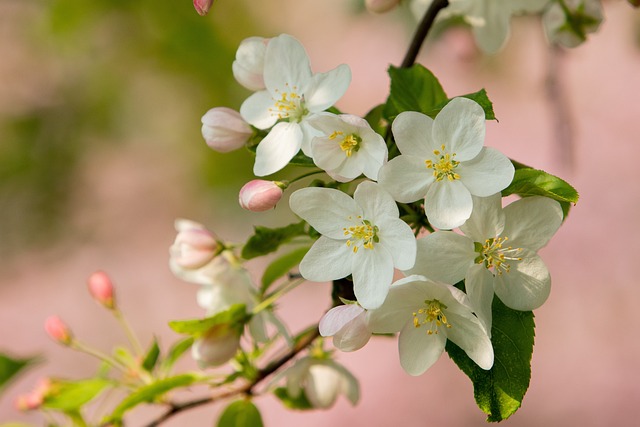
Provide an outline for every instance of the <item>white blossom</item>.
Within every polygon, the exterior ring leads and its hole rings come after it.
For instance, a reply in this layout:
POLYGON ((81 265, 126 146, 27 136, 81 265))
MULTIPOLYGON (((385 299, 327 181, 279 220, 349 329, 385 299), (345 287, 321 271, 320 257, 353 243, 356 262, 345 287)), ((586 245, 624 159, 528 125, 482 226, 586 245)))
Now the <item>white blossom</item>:
POLYGON ((319 331, 322 336, 326 337, 331 336, 335 347, 343 351, 348 352, 358 350, 367 344, 372 334, 369 324, 368 316, 368 312, 358 304, 347 304, 334 307, 325 314, 321 319, 319 323, 319 331))
POLYGON ((249 37, 241 42, 236 52, 236 57, 232 65, 233 74, 237 82, 249 90, 257 91, 265 88, 263 75, 264 71, 264 59, 267 45, 270 39, 261 37, 249 37))

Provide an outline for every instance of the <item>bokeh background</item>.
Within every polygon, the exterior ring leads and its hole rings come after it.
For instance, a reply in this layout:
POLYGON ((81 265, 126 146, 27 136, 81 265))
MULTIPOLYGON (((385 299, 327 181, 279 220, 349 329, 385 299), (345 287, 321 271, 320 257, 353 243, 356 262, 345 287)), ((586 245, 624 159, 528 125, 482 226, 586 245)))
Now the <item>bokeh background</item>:
MULTIPOLYGON (((43 332, 43 320, 52 313, 62 316, 77 336, 106 351, 126 339, 113 320, 88 297, 85 280, 96 269, 106 270, 116 282, 119 301, 145 342, 157 335, 165 346, 177 338, 166 321, 203 315, 195 301, 196 287, 173 278, 167 265, 175 218, 184 217, 204 223, 225 239, 243 241, 253 226, 287 224, 292 218, 284 201, 274 211, 259 215, 240 210, 236 192, 251 176, 252 157, 243 150, 224 155, 210 151, 200 136, 200 117, 213 106, 237 108, 250 93, 234 82, 230 66, 237 46, 247 36, 291 33, 305 45, 315 71, 326 71, 344 62, 352 68, 353 82, 338 107, 360 116, 387 97, 387 65, 400 63, 416 21, 404 9, 380 17, 366 13, 359 1, 339 0, 217 0, 208 17, 197 16, 189 0, 176 2, 105 0, 0 0, 0 350, 20 357, 43 355, 47 362, 32 369, 0 396, 0 422, 21 421, 43 424, 39 414, 19 414, 11 404, 17 395, 29 391, 41 376, 87 377, 95 371, 94 361, 55 345, 43 332)), ((553 52, 546 44, 538 18, 525 17, 512 20, 512 37, 504 51, 488 58, 476 51, 469 33, 460 27, 441 32, 428 41, 419 60, 436 73, 449 96, 487 89, 500 122, 489 122, 486 143, 523 162, 562 176, 576 186, 582 197, 555 238, 542 253, 554 277, 551 298, 536 313, 537 328, 532 381, 521 410, 503 424, 510 426, 637 426, 640 399, 640 290, 636 270, 640 248, 640 166, 640 13, 621 0, 605 2, 605 22, 586 44, 572 51, 553 52)), ((361 402, 353 408, 342 398, 331 411, 290 412, 270 397, 257 398, 266 426, 391 426, 483 426, 485 417, 474 405, 471 383, 446 356, 420 378, 408 377, 398 365, 395 340, 375 339, 361 351, 338 357, 361 381, 361 402)), ((315 322, 329 303, 329 285, 307 283, 282 300, 280 311, 295 332, 315 322)), ((196 409, 169 421, 166 426, 212 425, 224 405, 196 409)), ((131 413, 128 425, 141 425, 153 417, 154 410, 144 409, 131 413)), ((263 264, 249 264, 258 278, 263 264)))

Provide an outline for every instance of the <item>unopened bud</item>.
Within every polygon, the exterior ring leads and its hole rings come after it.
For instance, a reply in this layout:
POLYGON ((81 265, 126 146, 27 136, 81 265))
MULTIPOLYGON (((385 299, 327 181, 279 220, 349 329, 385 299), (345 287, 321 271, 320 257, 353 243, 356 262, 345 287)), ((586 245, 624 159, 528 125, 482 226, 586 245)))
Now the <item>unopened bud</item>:
POLYGON ((89 291, 93 298, 108 309, 115 309, 115 296, 113 284, 111 280, 107 274, 101 271, 97 271, 88 278, 88 285, 89 291))
POLYGON ((184 219, 179 219, 175 221, 175 228, 178 233, 174 242, 170 249, 171 263, 177 267, 183 269, 196 269, 202 267, 210 262, 215 257, 219 250, 219 246, 213 234, 202 225, 196 222, 184 219))
POLYGON ((207 14, 214 1, 215 0, 193 0, 193 4, 195 9, 199 15, 204 16, 207 14))
POLYGON ((65 345, 69 345, 71 343, 73 336, 70 329, 68 327, 58 316, 50 316, 45 320, 45 324, 44 326, 47 333, 51 338, 60 343, 65 345))
POLYGON ((366 0, 365 3, 366 8, 371 12, 376 13, 384 13, 389 11, 395 7, 399 4, 400 0, 366 0))
POLYGON ((252 180, 243 186, 239 194, 239 204, 245 209, 254 212, 262 212, 274 208, 283 196, 283 188, 287 188, 284 183, 274 181, 258 180, 252 180))
POLYGON ((250 125, 241 117, 240 113, 232 109, 224 107, 217 107, 209 110, 201 119, 203 125, 201 129, 202 134, 208 146, 216 151, 224 153, 238 149, 244 146, 253 132, 250 125))
POLYGON ((240 333, 234 328, 224 325, 220 325, 213 328, 209 331, 201 338, 195 341, 192 347, 192 356, 198 363, 201 368, 216 366, 222 365, 235 356, 240 345, 240 333))
POLYGON ((264 58, 269 38, 255 37, 249 37, 241 42, 236 53, 236 58, 232 65, 233 74, 237 82, 249 90, 257 91, 265 89, 265 85, 263 76, 264 68, 264 58))

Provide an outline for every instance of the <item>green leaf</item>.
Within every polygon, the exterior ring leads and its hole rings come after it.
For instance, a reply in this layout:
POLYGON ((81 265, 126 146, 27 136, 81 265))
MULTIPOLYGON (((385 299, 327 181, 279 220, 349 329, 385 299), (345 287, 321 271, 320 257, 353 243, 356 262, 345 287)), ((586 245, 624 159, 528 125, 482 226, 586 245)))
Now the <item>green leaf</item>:
POLYGON ((238 400, 233 402, 225 409, 217 423, 217 427, 263 427, 263 422, 259 410, 250 400, 238 400))
POLYGON ((296 236, 307 235, 304 221, 279 228, 270 228, 259 226, 254 227, 254 235, 252 235, 244 246, 241 254, 243 258, 248 260, 260 256, 276 251, 280 245, 286 243, 296 236))
POLYGON ((433 110, 439 105, 445 103, 448 99, 443 89, 438 80, 430 71, 420 64, 415 64, 409 68, 397 68, 392 66, 388 69, 388 73, 391 79, 390 94, 387 100, 384 110, 384 115, 386 119, 390 121, 401 112, 408 111, 418 111, 426 114, 433 110))
POLYGON ((270 285, 279 278, 285 275, 293 268, 298 265, 305 255, 309 251, 310 247, 303 247, 295 250, 280 257, 275 260, 266 268, 262 278, 261 292, 265 293, 270 285))
POLYGON ((142 366, 147 372, 151 373, 153 370, 159 358, 160 354, 160 349, 158 345, 157 337, 154 337, 152 344, 147 353, 143 361, 142 366))
POLYGON ((191 385, 198 380, 198 376, 191 374, 183 374, 176 376, 159 380, 155 382, 139 388, 127 396, 114 410, 105 422, 118 422, 126 412, 132 409, 142 403, 150 403, 155 401, 163 395, 174 389, 191 385))
POLYGON ((248 321, 250 317, 246 310, 245 304, 234 304, 226 310, 209 317, 202 319, 193 319, 181 321, 173 321, 169 322, 169 326, 176 332, 190 335, 197 337, 205 333, 214 327, 219 327, 223 326, 230 327, 241 327, 248 321))
POLYGON ((193 337, 189 337, 182 339, 173 344, 169 350, 163 363, 162 368, 166 371, 170 370, 178 359, 192 346, 194 339, 193 337))
POLYGON ((300 391, 300 395, 294 398, 289 395, 287 389, 284 387, 279 387, 274 390, 274 395, 281 401, 283 405, 289 409, 300 410, 305 410, 314 409, 303 390, 300 391))
POLYGON ((493 314, 492 341, 494 349, 494 364, 491 370, 486 371, 477 366, 467 355, 464 351, 450 341, 447 342, 446 349, 449 355, 463 372, 471 379, 474 387, 474 397, 479 408, 488 415, 487 421, 494 422, 506 419, 518 410, 529 385, 531 374, 531 359, 533 351, 535 328, 533 313, 513 310, 506 306, 495 296, 492 309, 493 314))
POLYGON ((385 104, 380 104, 372 109, 366 114, 364 118, 375 132, 384 137, 387 131, 389 124, 389 122, 385 119, 384 114, 385 104))
POLYGON ((316 166, 312 158, 311 158, 307 156, 301 151, 300 150, 289 162, 290 165, 301 166, 310 167, 314 167, 316 166))
POLYGON ((71 381, 52 379, 48 391, 45 395, 43 406, 44 408, 57 410, 68 413, 73 413, 78 411, 81 407, 95 398, 107 387, 112 385, 111 380, 100 378, 91 378, 91 379, 76 381, 71 381))
POLYGON ((38 362, 38 358, 29 358, 21 359, 13 358, 4 353, 0 353, 0 391, 2 391, 4 387, 22 371, 35 364, 38 362))
MULTIPOLYGON (((493 105, 488 96, 485 89, 481 89, 480 91, 460 96, 466 98, 470 99, 478 103, 483 109, 485 113, 485 120, 497 120, 493 109, 493 105)), ((440 111, 452 100, 450 98, 436 108, 427 113, 425 113, 434 119, 440 111)))
POLYGON ((579 196, 577 190, 568 183, 560 178, 543 171, 531 168, 521 168, 516 169, 513 181, 507 188, 502 191, 502 196, 507 196, 513 194, 517 194, 524 197, 539 195, 551 198, 560 202, 563 210, 564 216, 566 218, 571 205, 577 203, 579 196))

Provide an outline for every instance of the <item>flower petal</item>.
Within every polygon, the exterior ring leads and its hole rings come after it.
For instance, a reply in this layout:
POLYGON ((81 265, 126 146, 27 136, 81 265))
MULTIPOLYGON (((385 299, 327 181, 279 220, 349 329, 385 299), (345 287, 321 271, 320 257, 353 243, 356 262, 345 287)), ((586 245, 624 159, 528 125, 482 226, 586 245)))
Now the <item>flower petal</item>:
POLYGON ((480 321, 470 313, 466 316, 455 313, 446 312, 448 322, 453 326, 446 329, 446 336, 459 347, 480 367, 485 370, 489 370, 493 366, 494 358, 493 348, 490 339, 480 321))
POLYGON ((363 312, 333 336, 333 342, 334 346, 342 351, 349 352, 357 350, 363 347, 367 344, 372 335, 367 322, 367 314, 363 312))
POLYGON ((389 193, 385 191, 382 187, 377 184, 370 181, 363 181, 356 189, 354 193, 354 199, 357 204, 362 207, 364 219, 371 220, 376 226, 378 220, 387 217, 393 217, 397 218, 399 214, 398 208, 394 200, 389 193))
POLYGON ((516 310, 527 311, 533 310, 541 306, 549 296, 551 284, 551 280, 550 275, 546 266, 540 257, 532 251, 524 250, 521 255, 522 261, 512 261, 509 263, 511 267, 510 272, 495 276, 495 292, 502 302, 509 307, 516 310))
POLYGON ((440 181, 436 181, 429 189, 425 199, 425 213, 430 223, 435 227, 442 229, 452 229, 460 226, 471 216, 473 205, 471 195, 465 186, 458 180, 451 181, 445 180, 440 181))
POLYGON ((378 181, 381 186, 392 195, 395 200, 402 203, 410 203, 418 200, 424 197, 427 193, 429 188, 434 181, 433 173, 427 169, 423 158, 409 155, 401 155, 391 160, 380 169, 378 175, 378 181))
POLYGON ((272 113, 275 103, 271 95, 268 91, 264 90, 253 94, 242 103, 240 110, 240 114, 244 120, 259 129, 267 129, 273 126, 278 119, 278 115, 272 113))
POLYGON ((423 373, 436 362, 444 351, 446 340, 446 334, 441 333, 437 334, 428 334, 425 328, 420 327, 416 328, 410 320, 404 326, 400 333, 398 343, 401 367, 410 375, 417 376, 423 373))
POLYGON ((483 13, 484 20, 483 25, 473 25, 473 32, 478 45, 485 53, 496 53, 503 47, 509 35, 509 25, 510 15, 509 10, 504 11, 500 9, 504 7, 503 2, 494 2, 486 1, 483 13))
POLYGON ((342 378, 339 372, 321 361, 310 366, 305 387, 305 393, 314 408, 326 409, 333 406, 341 389, 342 378))
POLYGON ((557 201, 541 196, 535 196, 517 200, 504 208, 505 222, 505 227, 502 234, 509 237, 509 244, 515 247, 522 247, 536 251, 545 246, 560 227, 562 223, 563 215, 561 207, 557 201))
POLYGON ((319 323, 319 332, 324 337, 332 336, 361 314, 365 313, 365 310, 360 306, 356 304, 347 304, 334 307, 326 313, 321 319, 319 323))
POLYGON ((349 257, 352 262, 352 272, 354 287, 354 293, 360 305, 366 309, 374 309, 380 307, 388 294, 389 288, 393 280, 394 269, 392 257, 385 248, 379 245, 375 245, 373 249, 362 248, 356 253, 349 257))
POLYGON ((317 73, 313 75, 304 93, 305 99, 305 104, 309 111, 315 113, 323 111, 337 102, 345 93, 351 81, 351 73, 350 69, 345 63, 326 73, 317 73))
POLYGON ((347 247, 344 241, 337 241, 321 236, 314 244, 301 262, 299 267, 300 273, 305 279, 318 282, 322 282, 336 280, 348 276, 351 272, 352 266, 351 249, 347 247))
POLYGON ((412 111, 407 111, 399 114, 392 123, 392 130, 395 141, 401 153, 404 155, 416 156, 424 159, 429 158, 433 155, 432 151, 441 146, 432 140, 432 135, 433 119, 421 113, 412 111))
POLYGON ((476 102, 466 98, 457 97, 450 101, 439 113, 434 121, 433 128, 433 138, 437 145, 436 149, 443 143, 446 147, 447 152, 456 153, 456 161, 466 161, 474 158, 480 151, 484 143, 485 131, 485 113, 481 106, 476 102))
POLYGON ((482 264, 475 264, 469 269, 465 279, 465 288, 469 299, 473 307, 474 311, 482 323, 489 337, 491 336, 492 318, 492 305, 494 293, 494 275, 482 264))
POLYGON ((283 34, 270 40, 265 53, 264 66, 264 79, 265 85, 271 94, 275 94, 276 91, 285 92, 295 92, 300 95, 311 78, 312 74, 308 57, 304 48, 301 43, 290 35, 283 34))
POLYGON ((458 165, 457 171, 461 180, 469 190, 472 195, 483 197, 487 197, 504 189, 512 182, 515 171, 514 167, 510 160, 503 154, 497 150, 485 147, 481 150, 480 154, 470 161, 462 162, 458 165))
POLYGON ((408 271, 409 274, 419 274, 435 280, 441 281, 450 284, 455 284, 464 278, 468 269, 472 266, 477 255, 474 249, 474 244, 469 238, 450 231, 437 231, 417 240, 417 252, 415 266, 408 271))
POLYGON ((459 229, 474 242, 484 243, 486 239, 498 237, 503 232, 505 221, 505 217, 501 203, 502 197, 499 192, 489 197, 473 197, 473 210, 471 216, 459 229))
POLYGON ((263 176, 272 174, 284 168, 300 149, 302 138, 302 132, 299 125, 296 123, 281 122, 276 125, 260 143, 256 150, 256 157, 253 171, 256 176, 263 176))
POLYGON ((346 194, 338 190, 325 188, 311 187, 295 191, 290 197, 289 203, 291 210, 306 221, 321 234, 333 239, 342 240, 346 240, 343 229, 354 224, 354 220, 348 217, 355 218, 362 215, 362 208, 350 197, 346 194))
POLYGON ((416 257, 416 240, 412 230, 406 223, 398 218, 388 218, 383 221, 375 222, 379 227, 379 237, 380 243, 392 256, 395 268, 402 270, 407 270, 414 266, 416 257))

